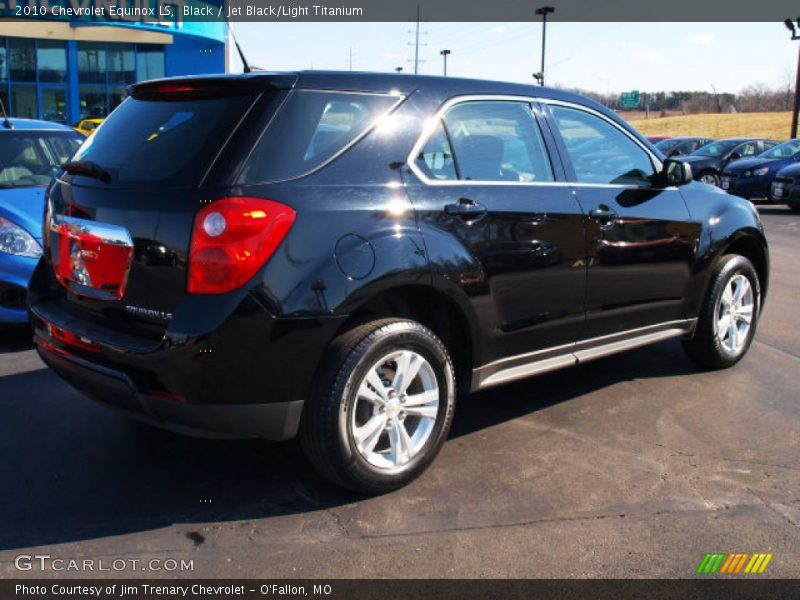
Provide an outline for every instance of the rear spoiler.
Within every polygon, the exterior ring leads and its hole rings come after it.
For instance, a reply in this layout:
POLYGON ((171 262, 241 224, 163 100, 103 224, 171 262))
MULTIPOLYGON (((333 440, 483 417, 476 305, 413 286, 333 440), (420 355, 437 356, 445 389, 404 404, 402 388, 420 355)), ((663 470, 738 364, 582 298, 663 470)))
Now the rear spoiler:
POLYGON ((201 76, 168 78, 146 81, 128 86, 127 90, 129 95, 137 99, 175 99, 206 98, 239 95, 249 93, 260 92, 265 90, 290 89, 294 87, 299 77, 295 74, 258 72, 244 75, 228 76, 201 76))

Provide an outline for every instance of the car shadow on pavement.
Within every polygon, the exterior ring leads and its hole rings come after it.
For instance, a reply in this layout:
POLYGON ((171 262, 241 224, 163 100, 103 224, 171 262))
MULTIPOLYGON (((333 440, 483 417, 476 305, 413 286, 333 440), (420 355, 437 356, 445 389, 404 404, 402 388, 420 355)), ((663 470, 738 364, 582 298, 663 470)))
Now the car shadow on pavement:
POLYGON ((33 335, 29 327, 25 326, 0 326, 0 354, 4 354, 18 352, 31 349, 33 348, 33 335))
MULTIPOLYGON (((304 458, 298 442, 218 441, 183 437, 131 421, 80 396, 46 369, 0 377, 0 394, 4 415, 0 429, 0 478, 5 484, 0 499, 0 551, 155 530, 178 523, 207 523, 267 518, 329 509, 365 499, 321 480, 304 458)), ((667 342, 564 371, 557 372, 480 393, 460 400, 450 438, 465 436, 626 380, 678 376, 695 372, 676 342, 667 342)))
POLYGON ((773 215, 798 216, 798 212, 794 211, 789 207, 785 205, 762 204, 757 206, 758 211, 760 215, 773 215))

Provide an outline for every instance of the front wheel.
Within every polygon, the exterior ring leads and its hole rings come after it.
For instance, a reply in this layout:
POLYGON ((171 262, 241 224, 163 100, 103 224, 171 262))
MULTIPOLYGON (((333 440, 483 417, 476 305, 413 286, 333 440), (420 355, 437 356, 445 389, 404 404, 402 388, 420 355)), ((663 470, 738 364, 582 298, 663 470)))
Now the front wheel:
POLYGON ((305 407, 300 433, 301 443, 307 456, 321 474, 333 482, 360 493, 381 494, 402 487, 420 475, 430 464, 441 449, 451 424, 455 402, 455 382, 452 363, 445 347, 435 334, 421 324, 408 320, 386 319, 369 322, 351 329, 333 341, 317 379, 315 389, 305 407))
POLYGON ((701 173, 699 179, 701 182, 719 187, 720 183, 719 176, 715 172, 711 171, 706 171, 701 173))
POLYGON ((703 367, 715 369, 726 368, 736 364, 746 353, 753 339, 759 315, 761 297, 758 276, 752 264, 746 257, 739 255, 725 255, 717 264, 700 314, 694 336, 682 344, 690 358, 703 367))

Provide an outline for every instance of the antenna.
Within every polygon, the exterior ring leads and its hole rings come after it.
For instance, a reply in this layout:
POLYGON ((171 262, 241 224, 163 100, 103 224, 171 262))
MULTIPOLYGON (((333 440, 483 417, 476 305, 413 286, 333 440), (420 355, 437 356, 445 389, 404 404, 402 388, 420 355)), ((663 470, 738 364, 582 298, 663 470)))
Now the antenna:
POLYGON ((242 49, 237 40, 234 33, 230 22, 226 20, 229 31, 239 55, 241 60, 243 64, 243 73, 249 73, 254 69, 252 69, 247 61, 242 49))
POLYGON ((7 114, 2 98, 0 98, 0 111, 2 111, 3 122, 3 126, 7 129, 14 129, 14 125, 10 121, 7 114))

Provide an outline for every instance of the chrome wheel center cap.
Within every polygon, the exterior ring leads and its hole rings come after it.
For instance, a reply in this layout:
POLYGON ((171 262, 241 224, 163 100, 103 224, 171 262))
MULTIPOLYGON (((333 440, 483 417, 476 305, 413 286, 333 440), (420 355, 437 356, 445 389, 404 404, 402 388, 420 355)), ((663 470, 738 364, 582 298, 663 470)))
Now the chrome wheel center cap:
POLYGON ((386 412, 391 416, 395 416, 399 412, 400 408, 400 404, 398 399, 396 395, 391 397, 388 401, 386 405, 386 412))

